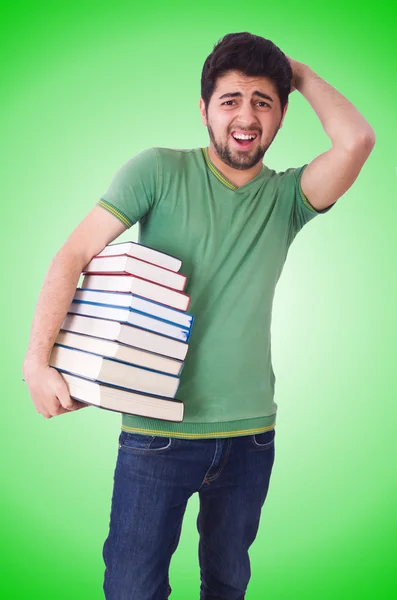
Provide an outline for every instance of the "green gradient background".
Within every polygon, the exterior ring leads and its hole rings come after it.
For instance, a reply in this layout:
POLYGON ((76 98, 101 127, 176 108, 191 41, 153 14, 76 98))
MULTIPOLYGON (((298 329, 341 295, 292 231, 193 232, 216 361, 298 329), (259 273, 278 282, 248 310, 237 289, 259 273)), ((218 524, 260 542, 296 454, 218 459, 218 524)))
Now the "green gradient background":
MULTIPOLYGON (((1 514, 1 599, 102 599, 102 543, 107 534, 113 473, 120 421, 119 415, 91 408, 47 421, 36 414, 21 378, 21 367, 36 299, 51 257, 107 187, 115 171, 131 156, 148 146, 193 147, 207 144, 207 133, 200 121, 198 107, 201 66, 214 43, 227 32, 247 30, 271 39, 292 57, 306 63, 349 98, 371 123, 377 134, 377 145, 355 184, 329 213, 310 222, 294 241, 276 291, 273 327, 273 358, 277 381, 278 421, 276 463, 258 537, 251 550, 252 577, 246 600, 392 599, 396 597, 397 530, 396 431, 397 408, 396 342, 397 338, 396 231, 397 208, 396 13, 381 4, 334 2, 320 8, 309 2, 268 4, 254 0, 250 3, 144 3, 133 8, 131 3, 18 3, 2 16, 1 160, 3 217, 1 243, 2 293, 1 514)), ((284 126, 265 159, 277 171, 306 163, 330 146, 318 120, 304 98, 295 91, 284 126)), ((198 503, 196 495, 189 502, 179 546, 171 563, 172 600, 199 598, 196 517, 198 503)), ((136 239, 135 228, 122 239, 136 239)))

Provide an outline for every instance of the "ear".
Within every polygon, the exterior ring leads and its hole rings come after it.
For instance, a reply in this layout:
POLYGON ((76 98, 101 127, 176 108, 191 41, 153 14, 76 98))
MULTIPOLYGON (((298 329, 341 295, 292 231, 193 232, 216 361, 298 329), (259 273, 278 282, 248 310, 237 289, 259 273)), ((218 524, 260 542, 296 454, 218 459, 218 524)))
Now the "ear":
POLYGON ((200 104, 199 102, 200 112, 201 116, 203 125, 207 126, 207 118, 205 104, 203 99, 201 97, 200 100, 200 104))
POLYGON ((286 105, 285 105, 283 113, 279 127, 280 128, 282 127, 285 116, 286 115, 289 104, 288 101, 286 105))

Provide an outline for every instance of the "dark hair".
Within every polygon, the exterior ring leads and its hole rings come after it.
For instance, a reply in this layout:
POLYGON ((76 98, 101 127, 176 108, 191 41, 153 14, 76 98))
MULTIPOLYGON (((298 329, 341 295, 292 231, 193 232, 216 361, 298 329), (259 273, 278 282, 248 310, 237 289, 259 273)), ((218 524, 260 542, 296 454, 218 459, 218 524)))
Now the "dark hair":
POLYGON ((269 77, 275 84, 279 97, 282 111, 286 105, 291 88, 292 70, 289 61, 283 52, 271 41, 262 37, 245 32, 228 34, 218 41, 212 52, 204 62, 201 78, 201 96, 204 101, 206 109, 216 86, 217 78, 231 71, 238 71, 247 76, 258 76, 269 77))

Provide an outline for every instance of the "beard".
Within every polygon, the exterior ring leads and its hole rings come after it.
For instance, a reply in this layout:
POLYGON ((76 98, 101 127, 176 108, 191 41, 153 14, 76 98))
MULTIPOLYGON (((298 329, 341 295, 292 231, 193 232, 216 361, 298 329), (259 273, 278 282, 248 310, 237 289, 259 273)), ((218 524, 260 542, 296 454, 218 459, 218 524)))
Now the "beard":
MULTIPOLYGON (((231 149, 229 141, 223 143, 215 139, 213 129, 208 122, 207 127, 210 139, 219 158, 230 167, 239 170, 247 170, 252 168, 260 161, 262 161, 263 157, 273 141, 279 129, 278 125, 270 141, 263 145, 259 144, 255 151, 252 154, 246 151, 239 152, 238 150, 234 151, 231 149)), ((258 132, 258 137, 262 133, 258 132)))

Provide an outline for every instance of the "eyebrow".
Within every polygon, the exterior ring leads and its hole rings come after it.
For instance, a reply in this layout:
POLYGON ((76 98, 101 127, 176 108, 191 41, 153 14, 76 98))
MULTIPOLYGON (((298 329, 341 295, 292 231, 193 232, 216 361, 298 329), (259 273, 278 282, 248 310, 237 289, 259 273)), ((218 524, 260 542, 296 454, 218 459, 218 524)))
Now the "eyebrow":
MULTIPOLYGON (((226 93, 219 97, 219 99, 229 98, 242 97, 242 93, 240 92, 233 92, 229 93, 226 93)), ((253 92, 253 95, 259 96, 261 98, 269 100, 269 101, 273 102, 273 98, 272 98, 268 95, 257 90, 253 92)))

